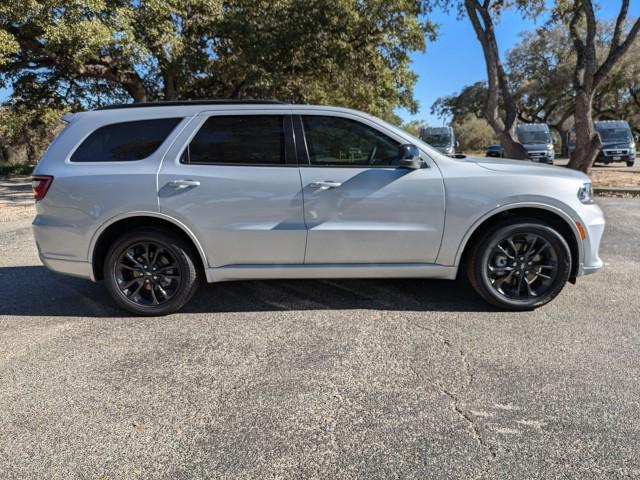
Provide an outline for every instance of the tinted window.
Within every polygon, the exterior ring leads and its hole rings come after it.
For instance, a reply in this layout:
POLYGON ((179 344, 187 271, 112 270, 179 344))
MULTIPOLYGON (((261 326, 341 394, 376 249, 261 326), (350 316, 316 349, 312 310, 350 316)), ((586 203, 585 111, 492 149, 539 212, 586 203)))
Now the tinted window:
POLYGON ((311 116, 303 116, 303 122, 308 150, 311 164, 322 165, 354 166, 371 165, 392 165, 397 164, 399 143, 374 129, 354 120, 335 117, 311 116))
POLYGON ((118 123, 105 126, 92 132, 73 154, 71 158, 71 162, 108 162, 142 160, 154 153, 174 128, 182 120, 179 118, 168 118, 118 123))
POLYGON ((208 118, 185 151, 182 158, 182 163, 201 164, 241 164, 262 165, 285 164, 284 148, 285 140, 282 116, 255 115, 253 116, 215 116, 208 118))

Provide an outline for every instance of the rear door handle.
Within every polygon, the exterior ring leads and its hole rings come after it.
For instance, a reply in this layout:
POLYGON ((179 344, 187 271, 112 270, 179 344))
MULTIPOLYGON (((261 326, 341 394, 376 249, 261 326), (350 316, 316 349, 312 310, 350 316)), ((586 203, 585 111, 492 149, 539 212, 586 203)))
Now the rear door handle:
POLYGON ((310 187, 314 188, 318 188, 321 190, 327 190, 332 188, 336 188, 340 187, 343 183, 332 181, 320 181, 316 182, 311 182, 310 187))
POLYGON ((200 181, 195 180, 181 179, 180 180, 176 180, 169 182, 169 186, 173 188, 182 189, 190 187, 196 187, 200 185, 200 181))

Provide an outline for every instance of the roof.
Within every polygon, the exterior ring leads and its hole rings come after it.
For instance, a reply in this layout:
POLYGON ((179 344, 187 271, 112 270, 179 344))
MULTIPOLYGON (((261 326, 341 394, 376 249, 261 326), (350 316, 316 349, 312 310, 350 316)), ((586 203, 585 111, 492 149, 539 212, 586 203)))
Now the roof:
POLYGON ((422 126, 421 131, 425 132, 436 133, 447 133, 451 131, 453 127, 449 126, 441 126, 439 127, 423 127, 422 126))
POLYGON ((287 103, 274 100, 249 100, 219 99, 217 100, 199 100, 177 101, 168 101, 146 102, 119 104, 114 104, 98 108, 95 110, 108 110, 134 108, 155 107, 185 106, 208 105, 236 105, 240 104, 253 105, 283 105, 287 103))
POLYGON ((519 123, 516 128, 525 131, 542 131, 546 132, 550 130, 547 124, 543 123, 519 123))
POLYGON ((625 120, 599 120, 594 122, 594 126, 597 130, 598 127, 605 128, 619 128, 628 129, 630 128, 628 124, 625 120))

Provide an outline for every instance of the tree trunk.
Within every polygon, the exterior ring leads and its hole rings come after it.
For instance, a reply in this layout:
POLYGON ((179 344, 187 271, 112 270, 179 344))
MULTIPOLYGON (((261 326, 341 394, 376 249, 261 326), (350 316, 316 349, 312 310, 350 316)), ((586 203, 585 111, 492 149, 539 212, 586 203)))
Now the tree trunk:
POLYGON ((576 146, 569 163, 569 168, 579 170, 589 175, 592 166, 602 146, 601 140, 593 125, 592 118, 592 113, 593 93, 581 89, 577 92, 574 117, 576 133, 576 146))
POLYGON ((464 4, 470 21, 483 50, 487 72, 488 94, 484 112, 485 118, 500 140, 506 157, 517 159, 528 159, 527 151, 519 141, 516 134, 517 109, 500 56, 490 9, 487 2, 482 3, 477 0, 465 0, 464 4), (505 115, 503 119, 500 109, 500 98, 502 100, 505 115))
POLYGON ((178 98, 177 88, 175 78, 173 74, 167 72, 163 74, 164 80, 164 101, 170 101, 177 100, 178 98))
POLYGON ((558 133, 560 137, 561 145, 561 155, 569 155, 569 151, 568 138, 569 129, 567 129, 563 127, 557 127, 556 130, 558 133))
POLYGON ((528 154, 526 150, 522 144, 517 140, 517 136, 509 130, 505 131, 496 132, 500 141, 500 143, 503 148, 505 157, 507 158, 524 160, 528 159, 528 154))
POLYGON ((148 94, 146 90, 142 84, 137 82, 127 83, 123 84, 124 87, 133 99, 135 103, 146 102, 148 101, 148 94))

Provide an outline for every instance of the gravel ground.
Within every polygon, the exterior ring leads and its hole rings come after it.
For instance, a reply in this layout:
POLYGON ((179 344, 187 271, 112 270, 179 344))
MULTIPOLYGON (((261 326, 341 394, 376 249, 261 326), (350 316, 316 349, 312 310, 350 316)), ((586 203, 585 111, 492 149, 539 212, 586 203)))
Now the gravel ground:
POLYGON ((33 218, 35 214, 33 195, 31 187, 31 181, 29 176, 19 176, 8 178, 0 178, 0 222, 6 222, 21 219, 33 218))
POLYGON ((243 478, 465 478, 564 478, 587 479, 640 477, 640 407, 640 287, 640 201, 635 199, 602 199, 609 224, 602 248, 605 270, 569 285, 553 303, 534 312, 513 314, 489 309, 462 281, 384 280, 243 282, 204 286, 184 312, 163 318, 131 318, 113 308, 101 285, 48 272, 39 264, 27 219, 0 224, 0 479, 243 478))

